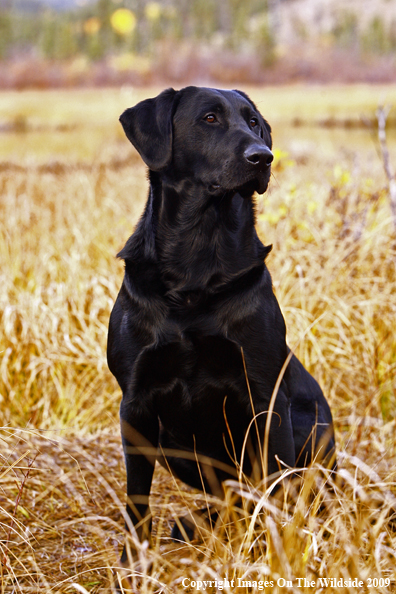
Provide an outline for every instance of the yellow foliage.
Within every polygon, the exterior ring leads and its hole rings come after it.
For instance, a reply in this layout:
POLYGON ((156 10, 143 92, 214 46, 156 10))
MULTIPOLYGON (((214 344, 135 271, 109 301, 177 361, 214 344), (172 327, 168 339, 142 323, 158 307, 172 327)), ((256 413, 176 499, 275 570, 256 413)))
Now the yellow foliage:
POLYGON ((273 151, 274 156, 273 169, 279 171, 284 169, 295 165, 295 161, 289 158, 289 153, 278 148, 274 148, 273 151))
POLYGON ((351 175, 349 171, 344 169, 341 165, 337 164, 334 168, 333 172, 335 180, 341 185, 345 185, 349 183, 351 179, 351 175))
POLYGON ((268 222, 271 224, 277 224, 281 219, 285 217, 288 212, 288 208, 285 204, 281 204, 276 212, 266 212, 259 215, 258 216, 258 221, 263 222, 268 222))
POLYGON ((149 2, 146 6, 145 10, 145 14, 146 18, 150 21, 157 21, 161 16, 162 9, 161 6, 158 2, 149 2))
POLYGON ((110 63, 113 68, 118 71, 125 71, 132 70, 136 72, 143 74, 149 72, 151 64, 151 60, 147 57, 137 55, 130 52, 126 52, 112 57, 110 63))
POLYGON ((84 32, 88 35, 95 35, 99 31, 101 27, 101 23, 98 17, 91 17, 85 21, 83 26, 84 32))
POLYGON ((310 200, 307 204, 307 210, 310 215, 311 215, 315 212, 318 207, 318 203, 312 200, 310 200))
POLYGON ((116 33, 120 35, 127 35, 134 31, 136 27, 137 23, 137 19, 135 15, 131 10, 124 8, 120 8, 115 11, 112 15, 110 20, 112 26, 116 33))

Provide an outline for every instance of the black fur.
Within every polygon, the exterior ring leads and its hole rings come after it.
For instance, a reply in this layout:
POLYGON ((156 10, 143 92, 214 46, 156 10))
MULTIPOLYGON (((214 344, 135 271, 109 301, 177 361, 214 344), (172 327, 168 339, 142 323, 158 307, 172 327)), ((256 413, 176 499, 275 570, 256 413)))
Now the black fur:
MULTIPOLYGON (((270 178, 271 152, 271 130, 250 99, 242 92, 191 87, 177 91, 170 89, 125 111, 120 119, 126 134, 149 168, 150 191, 142 219, 118 257, 125 259, 125 277, 111 316, 108 341, 108 363, 123 392, 120 414, 127 472, 128 513, 141 539, 149 537, 151 523, 148 501, 155 459, 169 466, 180 479, 193 486, 221 496, 223 480, 237 476, 245 436, 254 413, 257 421, 251 425, 243 466, 243 473, 259 477, 267 413, 275 386, 289 352, 286 342, 285 323, 273 291, 265 259, 271 248, 263 245, 256 234, 253 193, 265 193, 270 178)), ((308 464, 314 455, 328 462, 335 452, 331 412, 319 386, 296 357, 292 356, 277 391, 269 433, 267 474, 275 477, 283 465, 308 464)))

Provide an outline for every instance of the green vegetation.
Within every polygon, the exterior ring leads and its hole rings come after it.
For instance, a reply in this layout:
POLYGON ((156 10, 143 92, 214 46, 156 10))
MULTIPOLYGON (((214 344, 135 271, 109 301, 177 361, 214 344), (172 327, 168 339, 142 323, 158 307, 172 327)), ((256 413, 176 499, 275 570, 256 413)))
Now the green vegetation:
MULTIPOLYGON (((187 39, 211 41, 214 35, 224 36, 224 44, 237 49, 244 40, 255 37, 257 42, 268 44, 276 44, 276 28, 269 26, 268 20, 277 3, 266 0, 247 0, 243 3, 233 0, 223 0, 216 2, 209 0, 171 0, 167 1, 129 0, 98 0, 65 12, 43 7, 27 11, 6 3, 0 16, 0 56, 5 57, 11 49, 33 46, 50 58, 67 58, 81 51, 96 59, 108 52, 124 50, 128 51, 149 52, 155 42, 164 39, 182 40, 187 39), (114 21, 114 13, 124 8, 124 14, 119 13, 119 20, 114 21), (128 13, 133 15, 132 22, 128 13)), ((339 17, 331 32, 333 42, 349 48, 359 46, 367 52, 395 52, 396 46, 395 22, 380 14, 374 17, 363 27, 359 26, 360 12, 338 8, 339 17)), ((307 38, 307 30, 301 31, 301 22, 296 22, 296 32, 307 38)))
MULTIPOLYGON (((38 1, 37 4, 5 2, 0 12, 0 60, 16 60, 75 62, 65 82, 56 70, 47 77, 35 77, 35 86, 69 85, 84 82, 76 75, 84 73, 86 82, 89 65, 106 61, 106 66, 95 79, 95 84, 114 83, 115 73, 135 72, 137 81, 143 84, 148 75, 167 74, 180 79, 192 74, 225 80, 231 73, 221 75, 224 70, 233 72, 233 78, 253 82, 262 82, 266 71, 280 65, 274 81, 322 79, 325 71, 329 80, 373 80, 392 80, 393 65, 392 58, 396 49, 396 12, 392 11, 389 19, 380 6, 367 20, 357 3, 346 10, 341 2, 332 9, 322 8, 331 25, 320 27, 321 12, 312 7, 312 17, 307 20, 304 7, 300 17, 293 14, 294 2, 275 0, 221 0, 217 2, 210 0, 95 0, 65 11, 57 11, 38 1), (351 64, 346 70, 344 60, 351 64)), ((29 77, 25 73, 25 86, 29 86, 29 77)), ((23 83, 19 82, 7 84, 17 86, 23 83)))
MULTIPOLYGON (((383 580, 376 591, 386 594, 394 592, 396 537, 390 518, 395 513, 396 455, 396 338, 394 333, 396 282, 396 240, 391 218, 386 181, 370 129, 317 127, 312 124, 323 121, 344 122, 362 115, 372 120, 379 96, 394 102, 394 88, 317 88, 289 87, 282 89, 246 89, 273 126, 276 158, 269 193, 257 199, 258 230, 264 242, 275 246, 267 261, 288 328, 288 341, 321 384, 334 412, 339 460, 338 485, 316 467, 306 475, 304 486, 291 485, 284 498, 273 499, 261 485, 244 489, 231 483, 216 529, 201 529, 201 540, 181 547, 168 541, 171 517, 205 505, 204 499, 158 470, 155 474, 154 497, 155 529, 152 549, 141 548, 139 567, 135 567, 133 593, 182 592, 181 580, 237 579, 254 580, 341 578, 383 580), (299 112, 306 125, 291 126, 299 112), (234 506, 238 491, 244 503, 241 510, 234 506)), ((0 163, 0 438, 2 446, 0 478, 0 592, 69 594, 73 592, 110 594, 123 536, 122 514, 125 484, 118 425, 119 388, 108 370, 105 355, 108 316, 122 279, 123 265, 114 258, 137 222, 147 193, 146 171, 116 122, 121 111, 146 96, 154 96, 159 89, 51 92, 0 93, 1 126, 0 163)), ((395 143, 390 137, 391 159, 396 162, 395 143)), ((325 594, 339 594, 340 588, 329 585, 325 594)), ((248 586, 236 592, 249 594, 258 590, 248 586)), ((274 594, 294 590, 273 586, 274 594)), ((313 589, 301 587, 294 591, 309 593, 313 589)))
POLYGON ((140 53, 150 53, 155 42, 164 39, 180 41, 184 39, 210 40, 216 32, 225 36, 227 45, 236 47, 249 32, 249 19, 267 13, 268 8, 266 0, 251 0, 242 3, 231 0, 223 0, 219 3, 201 0, 164 2, 123 0, 116 2, 112 0, 95 0, 97 1, 65 13, 45 8, 32 12, 27 12, 10 8, 3 11, 0 23, 2 34, 1 56, 5 57, 12 49, 32 46, 38 49, 45 57, 58 59, 71 57, 77 53, 84 53, 93 59, 102 58, 107 52, 136 51, 140 53))

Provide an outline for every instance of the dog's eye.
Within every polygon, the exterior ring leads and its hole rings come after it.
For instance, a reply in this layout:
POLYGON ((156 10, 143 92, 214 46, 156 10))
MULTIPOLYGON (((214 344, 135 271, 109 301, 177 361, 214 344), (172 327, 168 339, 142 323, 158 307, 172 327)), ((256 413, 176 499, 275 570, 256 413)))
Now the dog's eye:
POLYGON ((249 122, 251 128, 253 128, 257 126, 258 124, 258 119, 254 117, 252 117, 249 122))
POLYGON ((211 113, 204 117, 204 120, 209 123, 213 123, 217 121, 217 119, 215 115, 211 113))

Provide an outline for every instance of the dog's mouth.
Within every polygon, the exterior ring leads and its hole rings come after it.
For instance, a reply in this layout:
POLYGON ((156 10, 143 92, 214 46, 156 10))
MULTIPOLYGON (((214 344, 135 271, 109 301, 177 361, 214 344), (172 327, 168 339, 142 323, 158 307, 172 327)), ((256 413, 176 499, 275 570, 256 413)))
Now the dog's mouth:
POLYGON ((264 194, 268 187, 269 181, 269 175, 261 174, 241 184, 237 185, 233 187, 227 187, 228 185, 223 185, 215 183, 211 184, 209 188, 210 193, 215 194, 234 193, 238 193, 244 198, 248 198, 252 196, 256 192, 259 194, 264 194))
POLYGON ((247 198, 253 195, 254 192, 257 192, 259 194, 264 194, 268 187, 269 179, 267 176, 260 176, 248 182, 237 188, 237 192, 244 198, 247 198))

